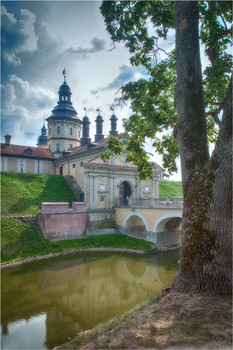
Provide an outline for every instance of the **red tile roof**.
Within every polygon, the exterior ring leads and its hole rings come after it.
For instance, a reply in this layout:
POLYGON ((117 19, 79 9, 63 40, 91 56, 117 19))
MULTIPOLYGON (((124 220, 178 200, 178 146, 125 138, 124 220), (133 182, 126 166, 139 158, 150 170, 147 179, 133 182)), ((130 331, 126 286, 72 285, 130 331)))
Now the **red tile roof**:
MULTIPOLYGON (((70 156, 81 153, 87 151, 88 151, 88 145, 84 145, 86 146, 80 146, 72 148, 68 151, 72 152, 68 155, 70 156)), ((104 138, 97 142, 91 142, 96 144, 96 146, 91 149, 97 149, 103 147, 107 147, 108 140, 108 136, 107 138, 104 138)), ((154 170, 159 170, 164 171, 164 169, 159 165, 155 162, 151 162, 154 170)), ((123 137, 123 138, 128 136, 129 135, 125 132, 117 135, 115 136, 119 139, 123 137)), ((98 157, 91 159, 84 163, 86 163, 86 164, 91 162, 99 157, 98 155, 98 157)), ((93 164, 100 165, 109 165, 107 164, 97 163, 93 163, 93 164)), ((58 158, 62 158, 63 157, 62 155, 58 158)), ((124 165, 123 167, 125 167, 124 165)))
POLYGON ((12 144, 8 145, 3 143, 1 145, 1 154, 4 155, 18 156, 30 158, 43 158, 54 159, 54 157, 50 151, 49 149, 33 147, 22 146, 20 145, 14 145, 12 144), (31 153, 32 154, 24 152, 27 150, 31 150, 31 153))

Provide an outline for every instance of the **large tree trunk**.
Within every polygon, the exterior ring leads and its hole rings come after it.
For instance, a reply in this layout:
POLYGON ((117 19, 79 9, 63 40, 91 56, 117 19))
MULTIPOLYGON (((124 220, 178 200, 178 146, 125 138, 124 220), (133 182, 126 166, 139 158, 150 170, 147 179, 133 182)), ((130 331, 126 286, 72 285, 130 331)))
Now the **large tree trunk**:
POLYGON ((209 161, 207 142, 207 135, 206 131, 199 44, 198 27, 199 20, 197 2, 191 1, 177 1, 175 5, 176 27, 176 57, 177 67, 176 106, 178 115, 177 128, 177 136, 180 152, 184 198, 183 225, 180 269, 173 284, 173 288, 180 291, 193 292, 201 292, 205 291, 226 294, 231 292, 231 177, 231 100, 229 87, 224 112, 222 126, 213 156, 209 161))

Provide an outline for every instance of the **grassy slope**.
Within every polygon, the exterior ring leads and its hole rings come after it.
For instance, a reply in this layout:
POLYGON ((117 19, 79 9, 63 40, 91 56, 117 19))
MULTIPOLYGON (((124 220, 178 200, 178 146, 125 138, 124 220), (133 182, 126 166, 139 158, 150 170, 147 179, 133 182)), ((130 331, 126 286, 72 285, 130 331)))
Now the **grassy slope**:
POLYGON ((63 177, 56 175, 40 175, 34 174, 4 173, 1 173, 1 198, 2 200, 1 215, 28 214, 36 214, 38 213, 41 202, 53 202, 57 201, 68 202, 76 201, 76 198, 72 190, 65 181, 63 177))
POLYGON ((182 182, 180 181, 168 181, 164 180, 159 182, 159 194, 160 198, 173 198, 178 196, 176 195, 180 195, 182 197, 183 197, 182 184, 182 182))
POLYGON ((2 262, 7 262, 41 254, 46 254, 54 252, 60 252, 69 249, 85 249, 93 247, 102 247, 123 248, 143 250, 148 251, 151 249, 152 243, 122 235, 108 235, 94 236, 82 239, 70 240, 55 242, 51 242, 45 239, 38 226, 24 222, 19 219, 2 219, 2 236, 1 240, 2 256, 2 262))

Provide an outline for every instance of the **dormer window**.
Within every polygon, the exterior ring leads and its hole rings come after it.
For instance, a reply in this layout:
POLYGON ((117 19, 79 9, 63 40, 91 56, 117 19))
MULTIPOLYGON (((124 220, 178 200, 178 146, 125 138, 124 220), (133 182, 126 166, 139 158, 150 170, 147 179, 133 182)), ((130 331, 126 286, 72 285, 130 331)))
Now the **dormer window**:
POLYGON ((26 148, 24 151, 25 154, 32 155, 32 149, 30 148, 26 148))

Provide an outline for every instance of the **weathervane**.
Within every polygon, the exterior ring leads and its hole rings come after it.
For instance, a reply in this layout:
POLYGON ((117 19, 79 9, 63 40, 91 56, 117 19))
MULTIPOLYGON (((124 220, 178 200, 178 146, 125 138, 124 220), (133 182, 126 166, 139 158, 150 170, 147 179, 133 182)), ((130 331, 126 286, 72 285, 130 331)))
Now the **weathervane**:
POLYGON ((86 117, 86 107, 84 107, 85 115, 86 117))
POLYGON ((110 106, 110 111, 111 109, 114 113, 114 104, 113 104, 110 106))
POLYGON ((99 112, 99 116, 100 114, 100 106, 99 108, 95 110, 98 112, 99 112))
POLYGON ((63 74, 64 78, 64 82, 66 82, 66 69, 64 67, 63 74))

